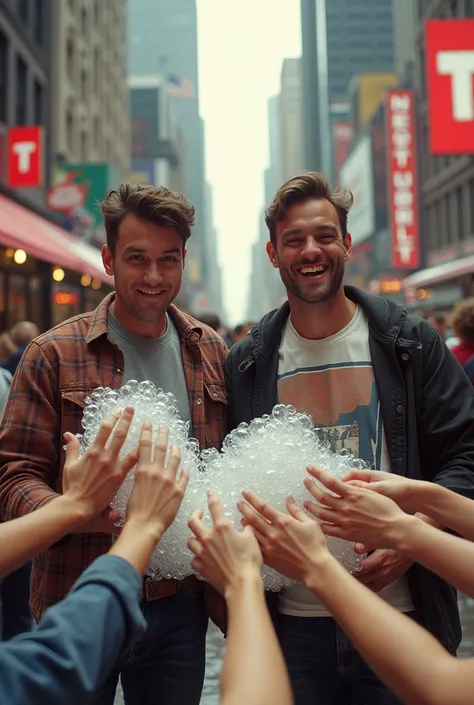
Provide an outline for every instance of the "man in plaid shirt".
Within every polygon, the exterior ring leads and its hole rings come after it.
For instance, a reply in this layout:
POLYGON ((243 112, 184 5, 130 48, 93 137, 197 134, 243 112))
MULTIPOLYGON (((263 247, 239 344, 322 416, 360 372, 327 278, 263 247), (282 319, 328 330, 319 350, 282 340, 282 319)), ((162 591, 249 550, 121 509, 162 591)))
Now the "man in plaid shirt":
MULTIPOLYGON (((95 311, 74 317, 35 339, 27 348, 14 378, 0 436, 0 513, 3 521, 24 515, 51 501, 61 490, 64 459, 63 440, 65 432, 79 433, 85 398, 98 386, 118 388, 131 379, 148 380, 176 396, 181 416, 190 422, 193 436, 198 439, 202 448, 220 447, 226 431, 226 401, 223 364, 228 348, 214 331, 171 305, 180 290, 186 252, 185 245, 194 223, 194 208, 180 195, 162 187, 123 184, 108 193, 102 207, 107 238, 102 254, 106 272, 115 277, 115 293, 108 295, 95 311)), ((126 702, 147 705, 199 704, 205 669, 205 638, 209 615, 219 623, 222 600, 193 576, 183 581, 144 579, 142 608, 148 623, 147 633, 118 664, 91 702, 95 705, 113 705, 118 678, 120 673, 126 702)), ((83 570, 98 556, 108 551, 116 532, 114 511, 108 510, 79 533, 67 536, 34 560, 31 588, 31 610, 37 621, 46 608, 64 598, 83 570)))

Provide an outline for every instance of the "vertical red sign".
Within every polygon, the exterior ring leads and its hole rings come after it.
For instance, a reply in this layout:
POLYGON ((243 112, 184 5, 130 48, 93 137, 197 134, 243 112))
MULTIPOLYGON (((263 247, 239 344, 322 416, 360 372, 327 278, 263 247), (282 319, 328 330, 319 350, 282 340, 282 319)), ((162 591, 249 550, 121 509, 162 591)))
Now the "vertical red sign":
POLYGON ((433 155, 474 153, 474 18, 454 20, 427 20, 426 25, 426 58, 430 140, 430 150, 433 155))
POLYGON ((420 265, 420 241, 418 207, 418 183, 414 110, 414 91, 401 89, 387 91, 387 106, 386 113, 387 119, 388 181, 388 196, 390 216, 391 246, 392 267, 396 269, 417 269, 420 265))
POLYGON ((43 128, 39 126, 29 127, 13 127, 8 130, 7 145, 7 185, 12 188, 35 188, 43 185, 43 128))

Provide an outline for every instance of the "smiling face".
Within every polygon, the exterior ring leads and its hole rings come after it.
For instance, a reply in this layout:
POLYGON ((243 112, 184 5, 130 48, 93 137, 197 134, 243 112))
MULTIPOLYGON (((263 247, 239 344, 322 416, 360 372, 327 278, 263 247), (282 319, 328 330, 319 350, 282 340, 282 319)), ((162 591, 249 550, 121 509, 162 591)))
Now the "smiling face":
POLYGON ((332 301, 341 289, 346 262, 350 258, 351 248, 351 237, 349 233, 343 236, 337 210, 328 199, 318 198, 294 204, 289 207, 284 217, 276 225, 276 243, 267 242, 267 252, 274 267, 278 268, 283 282, 287 290, 289 300, 301 301, 307 304, 317 304, 332 301))
POLYGON ((114 253, 105 245, 102 250, 103 263, 107 273, 115 277, 116 298, 114 304, 114 313, 122 325, 138 335, 149 337, 155 337, 163 332, 166 311, 179 292, 183 272, 185 255, 182 236, 173 227, 159 226, 128 214, 120 224, 114 253))

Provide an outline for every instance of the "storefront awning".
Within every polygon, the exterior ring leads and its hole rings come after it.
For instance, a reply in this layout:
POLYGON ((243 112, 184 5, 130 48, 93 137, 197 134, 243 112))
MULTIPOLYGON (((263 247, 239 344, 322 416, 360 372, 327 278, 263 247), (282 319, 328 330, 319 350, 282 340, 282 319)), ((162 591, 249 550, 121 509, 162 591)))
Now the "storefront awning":
POLYGON ((113 279, 104 272, 100 252, 95 248, 80 241, 68 232, 8 198, 0 194, 0 244, 17 249, 22 249, 31 256, 36 258, 81 274, 84 273, 113 286, 113 279))
POLYGON ((417 272, 405 278, 402 283, 403 290, 412 289, 425 288, 436 284, 448 281, 467 274, 474 273, 474 255, 470 255, 465 257, 428 268, 417 272))

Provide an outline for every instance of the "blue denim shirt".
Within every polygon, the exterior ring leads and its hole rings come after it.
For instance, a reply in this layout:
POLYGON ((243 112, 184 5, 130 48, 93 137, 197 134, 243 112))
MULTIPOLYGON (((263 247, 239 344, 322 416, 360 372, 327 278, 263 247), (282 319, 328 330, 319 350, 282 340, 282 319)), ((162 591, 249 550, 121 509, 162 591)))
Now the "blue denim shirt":
POLYGON ((140 607, 141 580, 133 567, 120 557, 103 555, 87 568, 64 600, 46 611, 36 630, 0 644, 0 703, 7 705, 57 705, 61 704, 82 705, 101 683, 123 652, 129 649, 145 630, 146 626, 140 607))

